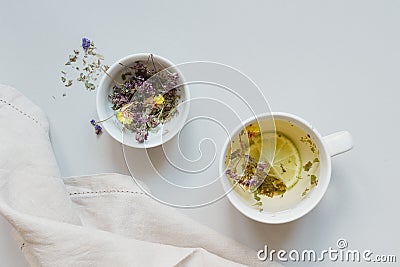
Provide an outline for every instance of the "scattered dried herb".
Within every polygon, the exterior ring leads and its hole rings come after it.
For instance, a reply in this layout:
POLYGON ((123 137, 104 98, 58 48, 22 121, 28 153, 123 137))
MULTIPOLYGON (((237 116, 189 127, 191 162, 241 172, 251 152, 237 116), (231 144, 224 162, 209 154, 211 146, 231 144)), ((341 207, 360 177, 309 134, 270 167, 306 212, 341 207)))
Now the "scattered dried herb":
MULTIPOLYGON (((68 60, 65 64, 72 73, 68 73, 65 69, 61 71, 61 80, 65 87, 71 87, 74 81, 81 82, 87 90, 95 90, 97 86, 97 83, 102 73, 108 69, 107 65, 103 64, 104 57, 98 53, 97 54, 97 49, 93 41, 92 41, 87 38, 82 38, 81 48, 77 49, 74 49, 72 53, 68 56, 68 60), (75 78, 67 78, 72 75, 75 78)), ((67 95, 63 92, 63 96, 67 95)))

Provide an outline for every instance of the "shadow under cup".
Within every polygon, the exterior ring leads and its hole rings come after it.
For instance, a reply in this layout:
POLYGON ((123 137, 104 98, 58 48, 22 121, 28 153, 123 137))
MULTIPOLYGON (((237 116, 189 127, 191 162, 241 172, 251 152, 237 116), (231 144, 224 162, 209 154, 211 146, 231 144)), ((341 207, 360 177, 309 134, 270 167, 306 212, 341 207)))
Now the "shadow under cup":
MULTIPOLYGON (((331 164, 330 157, 323 142, 323 138, 309 123, 294 115, 285 113, 262 114, 261 115, 244 123, 234 131, 232 135, 233 139, 227 141, 221 162, 220 168, 224 190, 229 191, 228 197, 231 202, 241 213, 254 220, 261 222, 274 224, 292 221, 301 217, 315 207, 322 198, 329 184, 331 173, 331 164), (274 132, 283 135, 293 143, 299 153, 301 161, 301 167, 298 179, 295 185, 286 191, 283 195, 271 197, 261 196, 262 206, 263 210, 261 211, 254 206, 256 202, 252 193, 244 190, 237 185, 233 184, 232 180, 225 175, 226 166, 225 163, 231 142, 237 137, 244 127, 254 123, 258 123, 261 133, 274 132)), ((280 151, 275 151, 276 156, 280 151)))

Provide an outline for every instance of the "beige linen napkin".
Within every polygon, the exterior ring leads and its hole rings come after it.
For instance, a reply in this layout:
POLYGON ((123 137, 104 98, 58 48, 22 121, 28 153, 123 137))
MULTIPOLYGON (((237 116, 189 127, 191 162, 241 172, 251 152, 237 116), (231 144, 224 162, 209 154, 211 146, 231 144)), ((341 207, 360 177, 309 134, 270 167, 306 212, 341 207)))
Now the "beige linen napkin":
POLYGON ((16 90, 8 86, 0 86, 0 212, 12 225, 15 230, 15 235, 25 257, 32 266, 227 266, 260 265, 255 252, 191 220, 173 209, 155 202, 141 191, 132 181, 131 177, 117 174, 105 174, 61 179, 48 134, 49 128, 47 120, 42 111, 16 90))

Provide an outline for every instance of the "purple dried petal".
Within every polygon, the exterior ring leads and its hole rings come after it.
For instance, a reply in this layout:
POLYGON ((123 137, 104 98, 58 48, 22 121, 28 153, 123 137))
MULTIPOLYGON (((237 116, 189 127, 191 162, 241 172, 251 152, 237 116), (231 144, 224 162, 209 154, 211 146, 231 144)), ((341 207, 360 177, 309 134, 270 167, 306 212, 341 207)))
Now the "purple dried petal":
POLYGON ((85 52, 87 52, 90 46, 91 42, 89 39, 84 37, 83 39, 82 37, 82 48, 83 48, 85 52))

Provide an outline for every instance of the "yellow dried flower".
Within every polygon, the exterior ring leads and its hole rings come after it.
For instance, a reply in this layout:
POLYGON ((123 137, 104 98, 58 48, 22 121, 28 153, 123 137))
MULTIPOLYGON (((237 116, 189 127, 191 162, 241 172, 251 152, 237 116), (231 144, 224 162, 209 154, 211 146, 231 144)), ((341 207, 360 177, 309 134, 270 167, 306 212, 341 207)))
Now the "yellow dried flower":
POLYGON ((153 99, 156 104, 159 105, 163 104, 164 100, 164 98, 160 93, 159 95, 154 97, 153 99))
POLYGON ((133 104, 131 103, 124 105, 121 109, 121 110, 116 113, 116 116, 119 122, 120 122, 123 124, 131 124, 133 119, 132 120, 132 115, 129 109, 129 107, 133 104))
POLYGON ((118 121, 122 123, 123 124, 131 124, 132 122, 132 118, 126 117, 124 116, 123 112, 119 111, 118 113, 117 111, 117 115, 116 113, 118 121))

